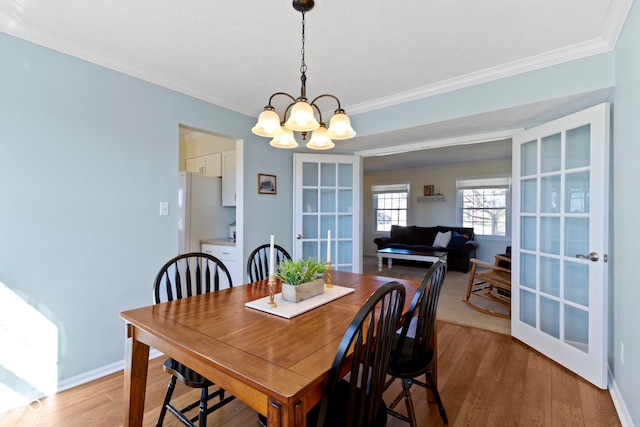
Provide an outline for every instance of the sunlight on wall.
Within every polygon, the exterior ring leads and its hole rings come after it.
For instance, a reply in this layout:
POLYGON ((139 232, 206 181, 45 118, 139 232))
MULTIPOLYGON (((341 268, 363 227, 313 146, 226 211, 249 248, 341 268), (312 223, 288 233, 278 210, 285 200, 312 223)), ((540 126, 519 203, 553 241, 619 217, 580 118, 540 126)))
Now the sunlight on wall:
POLYGON ((39 397, 54 394, 57 388, 58 370, 57 366, 58 358, 58 327, 0 281, 0 344, 0 402, 0 413, 13 408, 23 407, 39 397))

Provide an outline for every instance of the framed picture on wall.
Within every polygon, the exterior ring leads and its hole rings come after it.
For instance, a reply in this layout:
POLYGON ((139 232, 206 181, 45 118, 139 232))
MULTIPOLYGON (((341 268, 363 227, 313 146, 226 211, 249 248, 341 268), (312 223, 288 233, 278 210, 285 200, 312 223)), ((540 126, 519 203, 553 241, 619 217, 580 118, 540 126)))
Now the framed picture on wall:
POLYGON ((258 176, 258 194, 276 194, 276 175, 263 174, 259 173, 258 176))
POLYGON ((434 194, 434 185, 425 185, 424 188, 424 196, 433 196, 434 194))

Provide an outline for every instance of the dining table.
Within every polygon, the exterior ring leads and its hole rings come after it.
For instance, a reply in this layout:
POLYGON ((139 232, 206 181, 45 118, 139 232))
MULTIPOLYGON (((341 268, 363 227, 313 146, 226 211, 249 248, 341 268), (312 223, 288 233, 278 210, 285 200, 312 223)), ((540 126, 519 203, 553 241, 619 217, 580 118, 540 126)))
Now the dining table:
MULTIPOLYGON (((291 318, 287 318, 249 307, 245 304, 269 296, 269 286, 266 280, 172 301, 124 311, 119 315, 126 323, 126 351, 124 375, 124 426, 141 426, 143 420, 148 362, 151 347, 198 372, 259 413, 267 417, 268 426, 306 426, 306 413, 321 400, 324 385, 340 341, 356 313, 372 293, 389 281, 396 280, 404 285, 406 290, 405 313, 419 283, 407 280, 339 271, 331 271, 332 285, 347 288, 353 288, 352 292, 291 318)), ((273 287, 277 304, 281 284, 277 280, 273 287)))

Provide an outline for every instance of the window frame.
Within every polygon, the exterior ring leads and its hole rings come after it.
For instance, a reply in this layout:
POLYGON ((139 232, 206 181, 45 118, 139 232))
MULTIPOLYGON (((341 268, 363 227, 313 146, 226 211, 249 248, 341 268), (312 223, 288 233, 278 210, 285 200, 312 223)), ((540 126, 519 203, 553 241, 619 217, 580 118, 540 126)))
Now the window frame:
POLYGON ((410 221, 409 217, 410 213, 410 183, 398 183, 396 184, 375 184, 371 186, 372 214, 373 221, 372 222, 373 234, 389 234, 391 225, 407 225, 410 221), (406 208, 397 208, 398 211, 403 210, 405 211, 405 224, 400 224, 398 219, 395 223, 393 218, 390 218, 389 230, 378 230, 378 211, 383 209, 378 209, 378 196, 382 194, 399 194, 404 192, 406 199, 406 208))
MULTIPOLYGON (((511 221, 511 192, 512 184, 511 175, 497 175, 491 176, 460 178, 456 179, 456 201, 457 223, 464 227, 464 212, 467 208, 463 207, 464 200, 463 195, 463 190, 480 189, 486 190, 493 189, 506 189, 505 200, 505 208, 493 208, 496 209, 504 209, 505 215, 504 225, 505 231, 505 235, 495 234, 483 234, 474 228, 474 234, 479 237, 490 240, 511 240, 511 232, 512 228, 511 221)), ((481 209, 489 209, 487 208, 478 208, 481 209)))

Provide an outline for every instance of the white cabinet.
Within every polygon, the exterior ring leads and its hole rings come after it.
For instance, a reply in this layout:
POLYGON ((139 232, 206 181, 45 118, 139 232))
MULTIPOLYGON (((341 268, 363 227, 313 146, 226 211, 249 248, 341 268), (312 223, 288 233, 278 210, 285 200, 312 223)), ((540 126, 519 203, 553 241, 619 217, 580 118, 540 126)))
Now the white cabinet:
POLYGON ((239 270, 239 266, 236 247, 229 245, 224 245, 202 244, 201 247, 202 252, 212 255, 222 261, 229 271, 234 286, 241 285, 243 284, 242 272, 239 270))
POLYGON ((222 206, 236 206, 236 150, 228 150, 222 152, 222 206))
POLYGON ((222 162, 221 164, 222 152, 214 153, 187 159, 187 171, 197 173, 204 176, 219 177, 222 175, 222 162))

